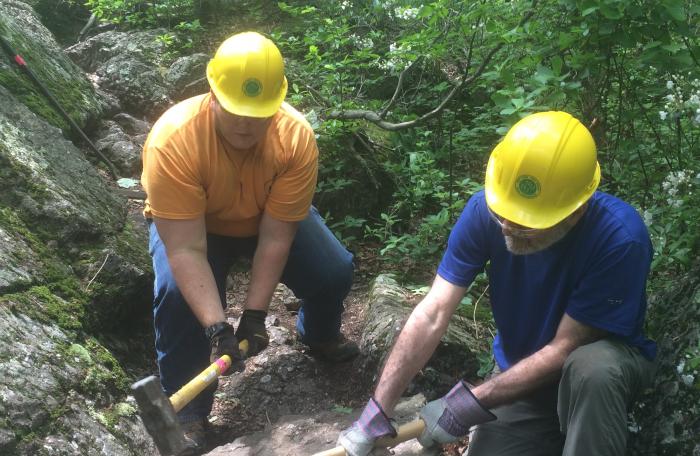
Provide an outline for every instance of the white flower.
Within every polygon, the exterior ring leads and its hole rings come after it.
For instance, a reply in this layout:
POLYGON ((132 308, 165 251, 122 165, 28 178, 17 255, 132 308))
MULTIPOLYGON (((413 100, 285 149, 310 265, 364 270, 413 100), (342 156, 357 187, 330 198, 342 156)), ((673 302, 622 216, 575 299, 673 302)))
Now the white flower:
POLYGON ((403 7, 397 7, 394 11, 396 17, 406 20, 415 19, 419 12, 419 8, 403 7))
POLYGON ((681 375, 681 378, 684 384, 689 387, 693 385, 695 379, 693 375, 692 374, 688 374, 686 375, 681 375))
POLYGON ((668 113, 665 111, 659 111, 659 115, 661 120, 666 120, 668 113))
POLYGON ((673 81, 669 80, 668 82, 667 80, 666 87, 669 91, 670 90, 674 87, 674 85, 673 81))
POLYGON ((351 4, 349 0, 344 0, 340 5, 341 9, 344 10, 347 8, 348 8, 352 5, 351 4))
POLYGON ((676 369, 678 374, 680 374, 683 372, 685 365, 685 359, 681 359, 681 360, 676 369))
POLYGON ((645 210, 643 213, 643 218, 644 222, 647 226, 651 226, 653 221, 653 215, 649 210, 645 210))

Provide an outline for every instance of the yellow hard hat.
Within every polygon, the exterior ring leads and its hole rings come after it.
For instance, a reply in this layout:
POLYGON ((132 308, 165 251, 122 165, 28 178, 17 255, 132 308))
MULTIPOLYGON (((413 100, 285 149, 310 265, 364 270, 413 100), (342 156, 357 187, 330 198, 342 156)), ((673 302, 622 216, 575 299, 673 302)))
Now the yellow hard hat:
POLYGON ((485 197, 490 209, 503 218, 529 228, 544 229, 557 224, 586 202, 596 189, 600 181, 600 169, 597 159, 595 142, 589 130, 579 121, 568 113, 551 111, 533 114, 522 119, 510 129, 503 140, 493 149, 488 163, 485 180, 485 197))
POLYGON ((284 100, 287 90, 287 81, 284 75, 284 63, 280 51, 272 41, 255 32, 245 32, 231 36, 220 45, 214 57, 207 66, 207 76, 210 86, 218 101, 225 110, 236 115, 261 118, 269 117, 275 114, 284 100))

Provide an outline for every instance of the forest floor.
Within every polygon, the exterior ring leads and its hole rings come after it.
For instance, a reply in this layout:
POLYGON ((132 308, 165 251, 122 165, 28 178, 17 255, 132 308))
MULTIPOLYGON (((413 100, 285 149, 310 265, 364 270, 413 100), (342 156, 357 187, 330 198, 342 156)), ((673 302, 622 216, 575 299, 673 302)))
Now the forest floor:
MULTIPOLYGON (((210 419, 209 450, 230 442, 238 438, 274 425, 277 419, 287 414, 314 416, 340 411, 348 414, 357 413, 363 408, 372 392, 377 372, 364 372, 359 361, 336 364, 327 364, 317 360, 308 353, 307 347, 295 340, 295 329, 298 301, 289 289, 280 284, 274 294, 270 308, 274 329, 271 333, 271 344, 265 351, 247 362, 246 372, 238 378, 230 377, 222 379, 210 419), (277 374, 281 371, 295 372, 287 378, 282 378, 277 374)), ((341 330, 347 338, 359 344, 364 326, 364 316, 371 282, 381 268, 375 254, 369 248, 355 253, 359 259, 354 284, 346 300, 341 330)), ((235 321, 241 313, 249 278, 248 272, 238 272, 231 275, 227 295, 228 307, 226 316, 235 321)), ((452 456, 460 455, 464 444, 446 446, 442 454, 452 456)), ((334 442, 337 436, 327 436, 334 442)))

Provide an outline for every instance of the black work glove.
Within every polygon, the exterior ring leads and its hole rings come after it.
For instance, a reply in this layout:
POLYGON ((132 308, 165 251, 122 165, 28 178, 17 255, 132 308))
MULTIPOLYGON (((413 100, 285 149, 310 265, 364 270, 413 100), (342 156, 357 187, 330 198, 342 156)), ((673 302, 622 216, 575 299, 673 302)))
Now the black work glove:
POLYGON ((248 309, 243 311, 241 319, 235 334, 240 341, 248 340, 248 347, 247 356, 252 356, 262 351, 268 346, 269 340, 265 325, 265 320, 267 315, 267 311, 257 310, 252 310, 248 309))
POLYGON ((234 372, 239 372, 245 369, 244 358, 239 349, 238 342, 233 328, 229 323, 221 322, 207 328, 206 332, 209 337, 211 350, 210 359, 212 363, 224 355, 228 355, 232 362, 230 368, 221 374, 223 376, 229 375, 234 372))

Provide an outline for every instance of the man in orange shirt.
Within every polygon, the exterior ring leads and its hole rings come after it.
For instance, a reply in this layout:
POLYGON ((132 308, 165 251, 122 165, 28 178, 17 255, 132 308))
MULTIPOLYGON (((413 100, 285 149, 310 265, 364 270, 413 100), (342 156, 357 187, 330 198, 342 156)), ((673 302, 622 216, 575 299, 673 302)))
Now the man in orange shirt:
MULTIPOLYGON (((300 340, 310 346, 312 353, 329 362, 345 362, 358 354, 357 345, 344 339, 340 331, 343 301, 349 291, 353 273, 352 256, 331 233, 311 204, 316 185, 318 154, 314 132, 302 115, 284 102, 287 87, 282 56, 271 40, 249 31, 232 36, 222 44, 206 70, 212 93, 189 98, 168 110, 155 124, 144 146, 142 181, 148 196, 144 213, 150 224, 150 249, 155 273, 154 324, 161 381, 167 394, 172 394, 215 359, 226 353, 234 360, 231 370, 242 370, 242 356, 238 349, 239 341, 248 340, 250 356, 264 349, 269 342, 264 322, 273 292, 279 282, 285 283, 302 302, 297 323, 300 340), (239 256, 252 258, 251 278, 241 319, 236 331, 225 319, 225 282, 231 264, 239 256)), ((204 448, 204 426, 213 402, 213 388, 208 389, 177 414, 186 431, 192 454, 204 448)))

